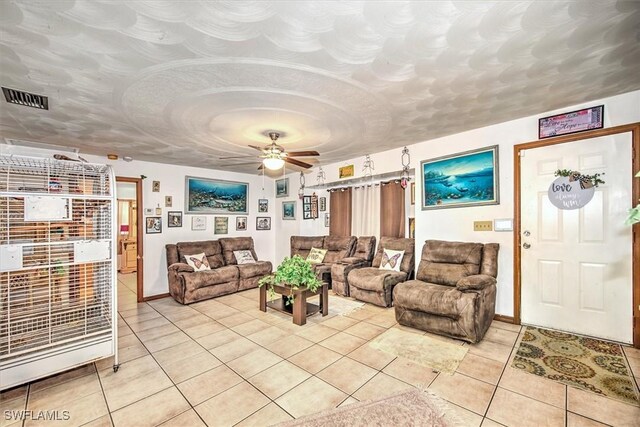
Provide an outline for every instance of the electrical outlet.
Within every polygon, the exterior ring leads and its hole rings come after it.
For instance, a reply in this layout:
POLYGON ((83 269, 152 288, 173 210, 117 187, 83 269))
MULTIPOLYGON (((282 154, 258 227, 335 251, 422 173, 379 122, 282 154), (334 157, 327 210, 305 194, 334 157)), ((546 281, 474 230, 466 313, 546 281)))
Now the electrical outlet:
POLYGON ((493 229, 493 221, 474 221, 474 231, 492 231, 493 229))

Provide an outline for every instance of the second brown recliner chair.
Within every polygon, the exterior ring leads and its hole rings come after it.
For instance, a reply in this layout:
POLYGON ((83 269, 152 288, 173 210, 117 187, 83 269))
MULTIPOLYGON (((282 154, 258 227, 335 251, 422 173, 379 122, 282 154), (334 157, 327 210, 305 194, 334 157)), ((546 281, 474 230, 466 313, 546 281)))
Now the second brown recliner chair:
POLYGON ((378 249, 372 263, 372 267, 361 268, 351 271, 348 275, 348 279, 350 296, 359 300, 385 307, 390 307, 392 304, 392 295, 393 287, 398 283, 403 282, 411 278, 413 274, 415 259, 414 249, 415 245, 414 239, 410 238, 403 238, 381 237, 378 249), (379 268, 381 264, 383 255, 385 249, 395 250, 404 252, 400 266, 400 271, 392 271, 379 268))

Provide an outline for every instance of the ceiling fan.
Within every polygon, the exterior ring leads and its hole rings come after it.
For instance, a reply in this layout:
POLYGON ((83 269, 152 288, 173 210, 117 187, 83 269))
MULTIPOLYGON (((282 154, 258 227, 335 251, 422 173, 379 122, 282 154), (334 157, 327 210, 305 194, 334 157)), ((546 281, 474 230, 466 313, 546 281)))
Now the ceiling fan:
MULTIPOLYGON (((313 167, 313 165, 293 158, 291 157, 297 157, 320 156, 318 152, 313 150, 288 152, 281 146, 276 143, 281 134, 277 132, 269 132, 268 135, 272 142, 263 148, 253 145, 247 145, 250 147, 261 152, 262 154, 256 157, 263 159, 262 163, 258 169, 262 169, 264 167, 271 170, 277 170, 283 167, 285 162, 307 169, 313 167)), ((227 157, 220 157, 221 160, 252 157, 254 156, 229 156, 227 157)))

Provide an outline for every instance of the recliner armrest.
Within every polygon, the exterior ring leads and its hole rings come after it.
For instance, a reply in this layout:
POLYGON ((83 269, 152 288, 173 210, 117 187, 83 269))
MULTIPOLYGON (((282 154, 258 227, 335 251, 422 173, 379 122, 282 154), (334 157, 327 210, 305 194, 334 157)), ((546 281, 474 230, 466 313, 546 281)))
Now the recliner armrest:
POLYGON ((366 262, 364 259, 357 257, 346 257, 348 258, 344 258, 337 262, 340 264, 342 264, 351 265, 358 264, 366 262))
POLYGON ((195 272, 194 268, 185 263, 175 263, 171 265, 168 268, 169 271, 182 272, 195 272))
POLYGON ((457 282, 456 287, 459 291, 476 290, 481 290, 489 286, 497 284, 496 278, 488 275, 481 275, 474 275, 463 278, 457 282))

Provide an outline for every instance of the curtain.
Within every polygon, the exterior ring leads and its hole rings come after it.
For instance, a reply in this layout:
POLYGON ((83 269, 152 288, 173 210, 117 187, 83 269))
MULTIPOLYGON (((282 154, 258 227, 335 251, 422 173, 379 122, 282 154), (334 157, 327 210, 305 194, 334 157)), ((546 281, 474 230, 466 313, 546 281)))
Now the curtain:
POLYGON ((380 193, 380 236, 385 237, 405 237, 405 198, 404 191, 399 182, 390 182, 381 184, 380 193))
POLYGON ((351 236, 352 220, 352 188, 346 188, 343 192, 342 189, 330 193, 330 230, 329 234, 332 236, 351 236))
POLYGON ((371 185, 369 186, 357 187, 353 189, 352 202, 352 234, 355 236, 375 236, 379 241, 380 233, 380 185, 371 185))

